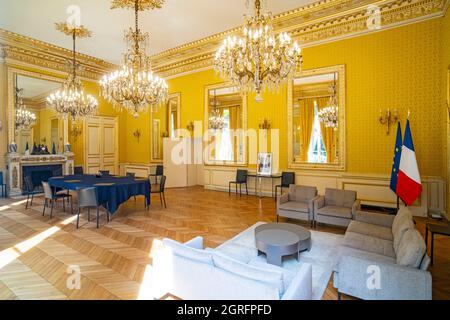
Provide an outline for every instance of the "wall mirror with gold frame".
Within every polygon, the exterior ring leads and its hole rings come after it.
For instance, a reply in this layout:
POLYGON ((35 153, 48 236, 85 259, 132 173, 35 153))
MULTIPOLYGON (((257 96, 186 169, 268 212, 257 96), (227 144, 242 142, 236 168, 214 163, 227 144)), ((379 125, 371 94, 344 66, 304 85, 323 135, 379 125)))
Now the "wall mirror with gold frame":
MULTIPOLYGON (((9 116, 14 129, 12 134, 17 145, 17 152, 24 155, 26 151, 26 145, 28 144, 29 154, 32 154, 34 145, 38 146, 45 146, 48 153, 52 153, 54 144, 56 154, 60 154, 64 152, 64 125, 65 120, 59 119, 55 111, 51 108, 47 106, 46 99, 49 94, 57 90, 61 87, 61 81, 60 79, 36 73, 19 70, 10 73, 9 89, 8 93, 9 97, 9 116), (21 126, 17 116, 17 109, 34 114, 35 120, 32 125, 26 126, 21 126)), ((44 152, 41 147, 40 152, 44 152)))
POLYGON ((345 122, 345 66, 340 65, 317 69, 305 70, 297 74, 288 82, 288 168, 330 170, 345 170, 345 143, 346 139, 345 122))
POLYGON ((169 96, 167 103, 159 107, 155 107, 151 114, 151 157, 153 162, 161 162, 163 159, 163 138, 177 138, 177 130, 180 129, 181 115, 181 93, 174 93, 169 96))
POLYGON ((227 84, 219 84, 215 85, 207 86, 205 90, 205 118, 204 125, 206 136, 205 142, 206 146, 205 161, 207 165, 246 165, 246 143, 245 134, 247 127, 247 99, 246 95, 242 95, 237 87, 227 84), (211 121, 214 116, 220 118, 222 125, 218 127, 213 125, 211 121))

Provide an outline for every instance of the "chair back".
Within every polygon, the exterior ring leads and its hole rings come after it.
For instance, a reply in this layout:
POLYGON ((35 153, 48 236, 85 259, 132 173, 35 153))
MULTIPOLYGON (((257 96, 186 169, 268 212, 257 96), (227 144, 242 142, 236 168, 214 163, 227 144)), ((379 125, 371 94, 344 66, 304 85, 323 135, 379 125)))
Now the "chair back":
POLYGON ((318 192, 318 191, 316 187, 308 186, 304 186, 291 184, 289 187, 289 198, 291 201, 304 202, 308 202, 312 199, 317 196, 318 192))
POLYGON ((84 174, 83 167, 81 166, 77 166, 75 167, 74 168, 74 174, 79 175, 80 173, 80 175, 84 174))
POLYGON ((98 206, 98 197, 97 190, 94 186, 93 188, 87 188, 79 189, 77 190, 78 204, 79 207, 94 207, 98 206))
POLYGON ((0 172, 0 185, 4 184, 3 177, 3 172, 0 172))
POLYGON ((32 179, 32 177, 30 176, 25 176, 24 179, 26 192, 30 192, 34 191, 34 185, 32 179))
POLYGON ((247 170, 237 170, 236 178, 236 182, 241 183, 246 183, 247 181, 247 170))
POLYGON ((352 208, 353 205, 357 198, 357 194, 356 191, 348 190, 333 189, 327 188, 325 192, 325 204, 328 206, 334 206, 352 208))
POLYGON ((163 175, 161 178, 160 183, 160 192, 164 192, 165 188, 166 178, 167 177, 163 175))
POLYGON ((126 173, 126 176, 134 179, 135 177, 135 173, 128 173, 130 172, 126 173))
POLYGON ((46 199, 53 199, 53 193, 51 188, 48 182, 42 182, 43 189, 44 191, 44 195, 46 199))
POLYGON ((155 175, 160 176, 164 175, 164 169, 163 165, 157 165, 155 175))
POLYGON ((110 171, 108 170, 99 170, 100 174, 106 176, 110 175, 110 171))
POLYGON ((282 172, 281 183, 282 187, 288 187, 292 184, 295 184, 295 172, 282 172))

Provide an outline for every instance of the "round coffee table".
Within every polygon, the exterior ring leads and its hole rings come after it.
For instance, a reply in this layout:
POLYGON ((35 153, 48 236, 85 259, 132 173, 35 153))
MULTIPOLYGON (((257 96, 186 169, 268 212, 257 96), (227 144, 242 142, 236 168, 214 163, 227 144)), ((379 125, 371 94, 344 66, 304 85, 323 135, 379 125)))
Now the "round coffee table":
POLYGON ((299 253, 306 250, 310 250, 311 244, 311 232, 301 226, 285 223, 267 223, 259 226, 255 228, 255 234, 256 246, 258 250, 258 254, 261 252, 266 254, 267 262, 274 265, 281 266, 282 264, 282 256, 295 255, 299 261, 299 253))

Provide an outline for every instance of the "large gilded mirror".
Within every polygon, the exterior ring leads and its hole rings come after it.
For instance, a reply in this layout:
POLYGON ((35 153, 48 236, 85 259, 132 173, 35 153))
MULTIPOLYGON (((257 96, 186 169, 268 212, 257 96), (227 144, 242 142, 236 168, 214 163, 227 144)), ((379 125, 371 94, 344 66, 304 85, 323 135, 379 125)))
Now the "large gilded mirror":
POLYGON ((30 73, 15 73, 13 77, 13 87, 11 88, 13 99, 13 108, 12 112, 14 124, 14 139, 17 145, 17 149, 18 153, 31 155, 42 154, 60 154, 64 152, 64 121, 59 119, 55 111, 47 106, 46 99, 49 94, 61 87, 61 83, 48 77, 37 77, 30 73))
POLYGON ((208 86, 205 90, 205 112, 206 152, 205 163, 211 165, 244 165, 246 160, 245 136, 247 117, 247 109, 246 96, 241 94, 237 87, 223 84, 208 86))
POLYGON ((326 170, 345 170, 345 69, 343 65, 304 71, 296 75, 288 85, 288 159, 290 168, 309 169, 314 168, 326 170))
POLYGON ((153 162, 161 162, 163 159, 163 138, 171 138, 173 139, 177 137, 177 131, 180 127, 181 103, 181 97, 180 93, 175 93, 170 95, 166 104, 153 110, 151 114, 151 154, 153 162))

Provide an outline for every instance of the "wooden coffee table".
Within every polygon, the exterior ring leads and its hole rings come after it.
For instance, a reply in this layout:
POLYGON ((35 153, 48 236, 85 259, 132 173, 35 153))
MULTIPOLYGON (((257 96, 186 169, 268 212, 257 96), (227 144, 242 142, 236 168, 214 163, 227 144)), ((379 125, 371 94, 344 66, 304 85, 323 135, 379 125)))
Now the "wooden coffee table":
POLYGON ((285 223, 270 223, 261 225, 255 228, 255 240, 258 253, 265 253, 267 258, 267 262, 273 265, 282 266, 282 256, 295 255, 298 261, 299 259, 299 253, 306 250, 310 250, 311 244, 311 232, 303 227, 297 225, 285 223))

